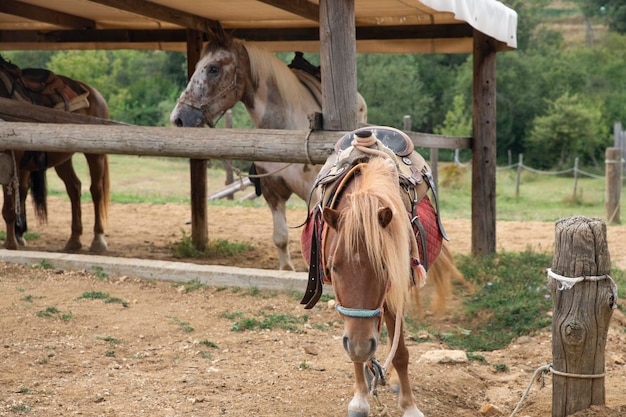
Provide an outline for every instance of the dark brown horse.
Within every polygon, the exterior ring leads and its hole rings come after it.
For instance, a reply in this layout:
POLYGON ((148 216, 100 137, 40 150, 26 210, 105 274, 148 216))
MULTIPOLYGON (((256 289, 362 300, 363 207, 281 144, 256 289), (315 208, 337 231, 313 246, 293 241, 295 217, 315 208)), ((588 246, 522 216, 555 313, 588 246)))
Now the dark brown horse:
MULTIPOLYGON (((64 183, 71 202, 72 217, 70 237, 62 250, 67 251, 78 251, 82 245, 80 240, 83 230, 81 215, 81 182, 75 172, 72 162, 72 153, 8 150, 2 149, 0 155, 4 154, 3 161, 9 161, 12 166, 8 171, 10 176, 8 183, 3 185, 4 196, 2 214, 6 224, 6 235, 5 248, 14 250, 25 243, 23 235, 27 229, 25 200, 30 187, 36 215, 42 222, 47 219, 45 170, 53 167, 64 183)), ((110 118, 108 106, 100 93, 89 85, 45 70, 31 69, 22 70, 0 57, 0 97, 26 101, 36 104, 106 119, 110 118)), ((95 218, 93 239, 89 250, 98 253, 104 252, 108 249, 104 234, 109 198, 109 171, 107 155, 97 154, 85 154, 90 173, 91 181, 90 191, 92 196, 95 218)))

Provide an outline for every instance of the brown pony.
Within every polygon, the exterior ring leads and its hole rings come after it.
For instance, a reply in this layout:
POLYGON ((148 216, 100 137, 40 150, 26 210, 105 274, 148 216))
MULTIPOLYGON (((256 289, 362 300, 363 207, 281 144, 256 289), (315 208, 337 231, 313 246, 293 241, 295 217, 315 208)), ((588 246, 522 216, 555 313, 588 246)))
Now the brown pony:
POLYGON ((402 318, 414 278, 411 271, 411 226, 407 217, 398 182, 398 174, 394 164, 381 157, 375 157, 357 167, 357 171, 347 181, 342 191, 343 197, 339 199, 334 208, 327 207, 323 208, 323 217, 328 227, 324 248, 326 269, 329 273, 335 295, 337 310, 344 319, 343 347, 354 364, 355 376, 355 394, 348 407, 348 417, 365 417, 369 415, 368 388, 365 372, 376 351, 383 319, 389 332, 389 337, 394 343, 390 357, 399 379, 399 406, 403 409, 404 417, 423 417, 415 403, 408 376, 409 355, 402 336, 403 328, 402 318))
MULTIPOLYGON (((7 150, 0 150, 13 167, 9 170, 11 178, 3 187, 4 196, 2 214, 6 224, 6 235, 5 248, 14 250, 25 243, 23 235, 27 229, 25 201, 30 187, 36 215, 42 222, 47 219, 45 171, 53 166, 64 183, 71 202, 72 217, 71 224, 71 235, 64 247, 64 251, 78 251, 82 245, 80 240, 83 230, 81 215, 81 182, 75 172, 72 162, 72 153, 7 150)), ((108 106, 99 92, 87 84, 43 70, 27 69, 22 70, 0 57, 0 97, 27 101, 48 107, 58 107, 64 110, 106 119, 110 118, 108 106), (85 104, 78 104, 76 90, 80 90, 80 96, 85 104), (46 91, 33 90, 33 84, 46 91), (56 106, 53 96, 58 98, 56 106)), ((107 250, 104 232, 107 216, 109 197, 109 171, 107 154, 85 154, 89 168, 91 180, 90 190, 94 206, 94 235, 89 251, 100 253, 107 250)))
MULTIPOLYGON (((274 129, 309 130, 309 115, 321 111, 321 86, 319 80, 298 70, 293 70, 270 52, 252 44, 235 39, 220 31, 205 46, 193 74, 170 116, 170 122, 179 127, 214 127, 217 120, 240 100, 244 104, 256 128, 274 129)), ((262 194, 271 209, 273 224, 273 241, 278 251, 279 269, 294 269, 289 250, 289 229, 286 216, 286 204, 293 193, 307 202, 311 188, 320 169, 319 165, 273 162, 254 162, 252 173, 258 175, 257 195, 262 194)), ((357 94, 359 122, 367 122, 365 101, 357 94)))

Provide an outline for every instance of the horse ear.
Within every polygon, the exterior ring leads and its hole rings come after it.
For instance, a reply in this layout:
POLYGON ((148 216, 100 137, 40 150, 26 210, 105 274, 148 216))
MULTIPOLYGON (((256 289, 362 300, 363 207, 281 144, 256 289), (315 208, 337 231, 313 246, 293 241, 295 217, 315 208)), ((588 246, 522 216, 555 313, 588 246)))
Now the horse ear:
POLYGON ((230 39, 222 27, 220 22, 216 21, 209 29, 209 36, 213 41, 225 46, 228 45, 229 39, 230 39))
POLYGON ((378 220, 381 226, 384 228, 391 222, 393 215, 393 213, 391 209, 387 207, 385 207, 378 210, 378 220))
POLYGON ((330 227, 336 230, 337 229, 340 213, 339 211, 331 208, 325 207, 322 214, 325 221, 330 227))

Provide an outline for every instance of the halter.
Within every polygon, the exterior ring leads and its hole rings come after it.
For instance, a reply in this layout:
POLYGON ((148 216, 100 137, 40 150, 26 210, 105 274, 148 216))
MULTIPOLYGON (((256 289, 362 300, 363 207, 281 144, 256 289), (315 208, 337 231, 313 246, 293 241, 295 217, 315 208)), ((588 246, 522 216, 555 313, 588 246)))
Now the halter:
POLYGON ((220 96, 224 97, 229 91, 237 87, 239 71, 237 66, 236 71, 233 79, 230 84, 225 87, 220 91, 212 96, 200 101, 200 105, 194 100, 187 100, 182 96, 177 99, 177 103, 183 104, 200 111, 207 120, 207 124, 212 128, 214 128, 216 123, 223 117, 227 110, 223 110, 216 119, 215 121, 211 120, 208 116, 208 108, 214 99, 218 98, 220 96))

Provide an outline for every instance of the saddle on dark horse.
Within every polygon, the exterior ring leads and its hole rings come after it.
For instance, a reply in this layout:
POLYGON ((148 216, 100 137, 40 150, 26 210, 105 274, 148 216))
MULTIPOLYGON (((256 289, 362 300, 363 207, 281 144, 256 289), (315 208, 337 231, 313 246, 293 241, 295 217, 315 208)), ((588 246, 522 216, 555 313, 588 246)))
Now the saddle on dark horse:
MULTIPOLYGON (((66 77, 61 77, 46 69, 34 68, 28 68, 22 69, 0 56, 0 80, 4 85, 9 94, 8 98, 56 109, 68 111, 74 111, 89 107, 88 97, 89 93, 81 83, 66 77)), ((31 161, 42 170, 47 168, 47 153, 36 151, 27 151, 19 165, 24 166, 31 161)), ((8 154, 0 154, 0 159, 9 159, 8 154)), ((7 181, 4 174, 1 179, 5 185, 7 181)))
POLYGON ((426 270, 439 254, 442 244, 442 239, 447 239, 439 214, 439 206, 435 183, 430 168, 422 156, 414 150, 413 142, 405 133, 395 128, 380 126, 368 126, 351 132, 343 136, 335 145, 334 153, 330 155, 320 172, 313 187, 312 194, 317 193, 318 201, 309 214, 302 235, 302 252, 309 269, 307 288, 301 302, 308 309, 312 308, 322 296, 323 283, 331 283, 323 265, 322 252, 326 228, 322 215, 323 207, 333 207, 336 200, 341 193, 343 186, 358 168, 359 164, 365 163, 373 156, 383 156, 395 161, 399 175, 399 182, 408 217, 414 231, 419 255, 411 258, 426 270), (434 205, 427 194, 430 190, 433 197, 434 205))
POLYGON ((42 106, 69 111, 73 111, 90 106, 87 98, 89 92, 78 82, 65 77, 58 76, 50 70, 37 68, 28 68, 22 69, 0 57, 0 79, 4 84, 11 98, 42 106))

